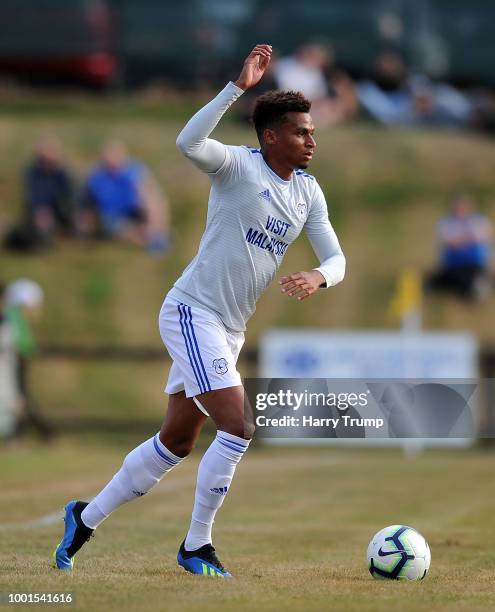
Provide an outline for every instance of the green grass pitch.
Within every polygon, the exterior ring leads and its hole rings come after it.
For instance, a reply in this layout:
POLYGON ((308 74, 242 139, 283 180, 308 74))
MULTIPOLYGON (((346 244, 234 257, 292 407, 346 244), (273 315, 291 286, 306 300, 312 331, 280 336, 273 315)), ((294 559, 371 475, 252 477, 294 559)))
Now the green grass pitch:
POLYGON ((76 437, 63 439, 45 448, 30 443, 14 449, 4 449, 0 455, 0 479, 3 487, 0 502, 0 591, 15 590, 75 592, 76 610, 185 610, 366 611, 386 609, 452 611, 490 610, 495 608, 494 495, 493 488, 494 454, 480 450, 459 451, 431 450, 409 459, 399 450, 378 450, 254 447, 241 463, 231 491, 217 518, 214 533, 219 556, 236 578, 230 581, 190 576, 175 564, 176 551, 189 523, 197 464, 202 453, 199 449, 147 496, 123 507, 98 529, 96 537, 78 554, 72 576, 51 568, 51 552, 61 537, 63 521, 51 517, 68 499, 92 497, 119 466, 123 455, 132 444, 105 444, 76 437), (375 581, 368 574, 365 557, 368 541, 377 530, 392 523, 409 523, 425 535, 433 551, 430 573, 422 583, 375 581))
MULTIPOLYGON (((240 465, 230 493, 213 529, 219 555, 236 580, 205 579, 186 574, 175 562, 177 548, 186 531, 191 510, 199 449, 147 496, 118 510, 77 557, 73 576, 51 569, 51 553, 62 535, 62 521, 52 517, 70 499, 92 497, 118 469, 125 453, 154 430, 148 424, 160 422, 164 401, 163 390, 168 364, 73 362, 63 359, 37 360, 32 371, 33 394, 61 432, 75 432, 44 448, 28 442, 14 448, 0 447, 0 590, 74 591, 77 609, 94 612, 120 610, 325 612, 495 610, 494 491, 495 454, 481 451, 430 451, 409 460, 399 450, 350 450, 253 447, 240 465), (375 581, 368 574, 365 557, 369 539, 381 528, 394 523, 408 523, 424 534, 432 549, 431 571, 423 582, 410 584, 375 581)), ((2 252, 2 282, 21 276, 36 278, 46 290, 46 309, 36 333, 41 344, 162 347, 155 321, 163 296, 196 251, 204 223, 208 181, 175 150, 175 137, 200 100, 177 97, 154 105, 104 97, 101 101, 58 96, 36 100, 22 91, 10 105, 0 99, 0 224, 4 228, 21 214, 19 175, 37 140, 47 132, 55 132, 65 144, 69 162, 81 181, 107 137, 125 139, 132 153, 150 166, 170 198, 173 233, 172 252, 163 260, 120 245, 61 242, 56 249, 41 256, 23 258, 2 252)), ((256 346, 261 333, 273 326, 313 326, 338 329, 381 328, 397 324, 386 317, 398 273, 406 267, 427 271, 435 260, 435 225, 453 191, 466 190, 473 194, 485 212, 493 211, 495 150, 491 141, 478 135, 434 132, 388 131, 364 123, 318 131, 318 150, 311 168, 327 194, 332 218, 347 257, 349 274, 342 285, 301 305, 282 296, 275 282, 263 297, 248 329, 247 346, 256 346)), ((494 343, 493 298, 485 303, 468 305, 427 296, 423 319, 427 329, 470 329, 486 343, 494 343)), ((314 265, 314 254, 303 239, 288 252, 281 274, 314 265)), ((214 135, 228 143, 255 144, 253 130, 226 120, 214 135)))

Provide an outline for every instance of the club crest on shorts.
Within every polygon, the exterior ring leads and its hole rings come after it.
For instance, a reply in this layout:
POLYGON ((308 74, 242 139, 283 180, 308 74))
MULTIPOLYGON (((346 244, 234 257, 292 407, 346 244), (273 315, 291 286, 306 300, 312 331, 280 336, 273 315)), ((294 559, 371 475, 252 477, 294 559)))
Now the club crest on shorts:
POLYGON ((218 359, 214 359, 212 363, 216 373, 221 375, 226 373, 228 370, 228 364, 226 359, 224 358, 220 358, 218 359))
POLYGON ((305 202, 301 202, 296 204, 296 213, 298 217, 302 220, 306 219, 307 215, 307 205, 305 202))

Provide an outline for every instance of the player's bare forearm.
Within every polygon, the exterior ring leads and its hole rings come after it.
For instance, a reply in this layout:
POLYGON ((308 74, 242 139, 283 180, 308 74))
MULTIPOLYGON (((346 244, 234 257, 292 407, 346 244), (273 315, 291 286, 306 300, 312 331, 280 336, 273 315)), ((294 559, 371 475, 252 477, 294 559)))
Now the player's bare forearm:
POLYGON ((270 62, 272 53, 272 49, 271 45, 265 44, 258 44, 253 49, 246 59, 243 66, 241 73, 235 83, 235 85, 244 90, 254 87, 261 79, 267 68, 270 62))
POLYGON ((312 270, 310 271, 302 271, 281 278, 279 282, 281 286, 281 291, 290 297, 296 297, 300 302, 316 292, 321 286, 326 284, 325 278, 319 270, 312 270))

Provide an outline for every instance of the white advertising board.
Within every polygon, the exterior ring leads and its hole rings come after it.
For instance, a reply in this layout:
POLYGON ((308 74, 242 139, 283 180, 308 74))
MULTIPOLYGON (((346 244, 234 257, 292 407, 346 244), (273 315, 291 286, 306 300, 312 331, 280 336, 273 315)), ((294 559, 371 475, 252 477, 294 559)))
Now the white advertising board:
MULTIPOLYGON (((337 332, 321 329, 308 329, 300 330, 279 328, 267 331, 260 341, 260 378, 304 379, 476 379, 478 375, 478 343, 472 334, 463 332, 441 332, 349 331, 337 332)), ((380 440, 360 439, 337 440, 333 439, 290 440, 290 444, 338 444, 394 446, 400 445, 413 450, 426 446, 444 446, 465 447, 472 444, 473 439, 441 439, 437 438, 410 440, 397 438, 380 440)), ((272 444, 285 443, 280 440, 265 440, 272 444)))
POLYGON ((470 333, 438 332, 410 333, 390 331, 339 332, 320 330, 273 329, 263 335, 260 345, 260 376, 266 378, 448 378, 476 378, 478 374, 478 343, 470 333))

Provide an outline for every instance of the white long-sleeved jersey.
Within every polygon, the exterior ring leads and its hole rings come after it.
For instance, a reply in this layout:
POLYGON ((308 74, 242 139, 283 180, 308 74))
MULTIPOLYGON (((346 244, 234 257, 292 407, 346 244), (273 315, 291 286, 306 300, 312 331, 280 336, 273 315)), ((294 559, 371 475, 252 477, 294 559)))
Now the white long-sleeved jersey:
POLYGON ((210 177, 212 182, 208 205, 206 228, 199 245, 198 252, 169 293, 175 299, 210 311, 216 314, 227 328, 234 331, 244 331, 246 322, 254 312, 258 298, 274 278, 288 247, 304 228, 320 262, 318 269, 325 278, 327 287, 335 285, 343 279, 345 271, 345 259, 334 231, 330 223, 325 198, 315 178, 302 170, 295 171, 290 180, 281 179, 266 163, 259 149, 242 146, 229 146, 208 138, 224 113, 244 91, 230 82, 211 102, 204 107, 188 122, 177 139, 178 148, 210 177))

